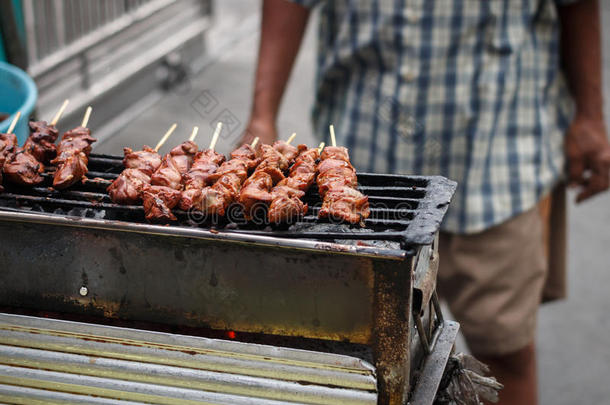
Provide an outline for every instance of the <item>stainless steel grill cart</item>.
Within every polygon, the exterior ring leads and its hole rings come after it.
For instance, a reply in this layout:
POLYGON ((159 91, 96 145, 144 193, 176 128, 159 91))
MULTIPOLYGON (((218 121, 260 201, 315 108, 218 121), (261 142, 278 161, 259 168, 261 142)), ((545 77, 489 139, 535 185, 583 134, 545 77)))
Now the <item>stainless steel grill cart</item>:
POLYGON ((120 157, 91 155, 89 179, 70 191, 57 192, 45 186, 25 190, 9 186, 0 197, 0 263, 3 275, 0 284, 0 304, 7 313, 47 314, 99 324, 89 325, 7 315, 0 317, 0 398, 41 398, 41 388, 50 389, 58 402, 70 395, 93 395, 113 401, 168 403, 199 401, 210 403, 360 403, 403 404, 410 398, 419 405, 432 403, 457 333, 457 324, 443 320, 434 289, 438 264, 435 237, 456 185, 441 177, 359 174, 360 189, 369 196, 373 213, 363 228, 319 222, 316 216, 319 198, 314 190, 306 197, 312 211, 297 224, 282 228, 231 223, 195 224, 190 213, 178 212, 179 222, 166 226, 145 224, 141 207, 114 205, 103 190, 122 168, 120 157), (115 323, 152 330, 188 330, 207 339, 100 326, 115 323), (177 346, 206 356, 191 363, 171 359, 177 346), (124 339, 147 343, 141 354, 118 350, 124 339), (234 368, 215 363, 216 355, 227 361, 241 355, 248 358, 234 368), (225 373, 215 386, 207 380, 216 372, 225 373), (241 343, 214 339, 225 335, 241 343), (301 369, 286 372, 277 364, 301 369), (259 378, 250 384, 246 376, 259 378))

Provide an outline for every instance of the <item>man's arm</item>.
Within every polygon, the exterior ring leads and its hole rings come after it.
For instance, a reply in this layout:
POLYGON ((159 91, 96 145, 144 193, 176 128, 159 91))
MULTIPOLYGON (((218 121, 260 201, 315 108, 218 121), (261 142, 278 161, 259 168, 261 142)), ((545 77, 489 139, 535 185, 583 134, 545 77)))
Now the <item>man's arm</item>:
POLYGON ((305 31, 310 12, 307 8, 285 0, 264 0, 263 4, 261 36, 259 49, 257 69, 254 86, 254 93, 250 119, 242 141, 249 142, 255 137, 259 136, 262 143, 270 143, 277 139, 276 121, 280 103, 305 31))
POLYGON ((602 77, 601 38, 599 0, 584 0, 572 4, 558 7, 562 32, 561 41, 562 63, 576 107, 576 115, 566 135, 565 149, 568 160, 570 183, 582 187, 577 197, 578 203, 600 192, 607 190, 610 185, 610 145, 608 141, 603 114, 602 77))

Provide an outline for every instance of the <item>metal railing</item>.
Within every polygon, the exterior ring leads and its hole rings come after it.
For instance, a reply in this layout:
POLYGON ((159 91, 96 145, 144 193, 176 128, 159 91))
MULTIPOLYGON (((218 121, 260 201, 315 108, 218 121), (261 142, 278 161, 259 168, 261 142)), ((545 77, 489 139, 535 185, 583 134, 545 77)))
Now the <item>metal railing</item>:
POLYGON ((180 52, 184 64, 199 57, 204 53, 202 34, 209 24, 211 0, 23 0, 23 10, 26 35, 28 73, 35 79, 39 90, 38 113, 42 118, 49 117, 64 98, 70 98, 71 102, 63 122, 72 124, 72 116, 88 105, 112 96, 112 106, 102 113, 98 107, 96 116, 108 123, 118 112, 126 109, 158 87, 153 71, 169 53, 180 52))
POLYGON ((136 21, 141 20, 178 0, 58 0, 46 1, 24 0, 23 4, 26 29, 29 70, 34 76, 41 74, 56 66, 62 62, 126 27, 136 21))

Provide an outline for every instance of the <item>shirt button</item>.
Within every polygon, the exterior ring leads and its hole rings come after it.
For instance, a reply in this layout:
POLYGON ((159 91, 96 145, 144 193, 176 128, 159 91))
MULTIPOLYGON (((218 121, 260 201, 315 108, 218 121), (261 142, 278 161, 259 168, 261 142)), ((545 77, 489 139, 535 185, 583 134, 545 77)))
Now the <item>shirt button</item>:
POLYGON ((404 16, 409 23, 413 24, 418 22, 419 18, 416 11, 414 9, 410 8, 406 8, 405 10, 404 8, 404 16))
POLYGON ((417 75, 416 75, 416 70, 407 65, 405 65, 401 67, 401 72, 400 70, 401 75, 405 81, 410 82, 414 81, 417 75))

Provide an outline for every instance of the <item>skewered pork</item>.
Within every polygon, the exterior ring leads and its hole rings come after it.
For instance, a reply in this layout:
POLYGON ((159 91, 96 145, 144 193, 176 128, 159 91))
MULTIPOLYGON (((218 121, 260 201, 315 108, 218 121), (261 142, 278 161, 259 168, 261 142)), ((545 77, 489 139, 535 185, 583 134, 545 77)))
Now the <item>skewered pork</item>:
POLYGON ((177 219, 170 211, 179 203, 183 186, 182 181, 182 176, 188 172, 198 148, 194 142, 190 141, 186 141, 171 150, 169 154, 165 155, 159 167, 151 176, 151 187, 144 188, 142 196, 147 221, 160 222, 177 219))
POLYGON ((57 149, 55 143, 59 135, 58 131, 54 125, 49 124, 45 121, 30 121, 29 125, 31 132, 23 147, 23 149, 35 157, 39 161, 44 164, 49 164, 51 160, 57 156, 57 149))
POLYGON ((188 173, 183 176, 184 190, 181 197, 180 204, 180 209, 187 210, 192 208, 195 203, 201 199, 202 188, 211 184, 210 177, 219 167, 225 160, 225 156, 216 152, 212 149, 208 149, 203 151, 198 152, 188 173))
POLYGON ((0 170, 5 162, 12 154, 14 154, 18 147, 18 142, 17 138, 15 134, 8 134, 0 133, 0 170))
POLYGON ((272 201, 273 197, 270 192, 273 186, 284 179, 284 172, 294 160, 299 152, 297 148, 282 141, 277 141, 273 146, 267 145, 261 145, 260 150, 261 162, 257 167, 255 171, 244 183, 239 196, 239 201, 242 206, 244 217, 248 220, 252 220, 258 208, 261 207, 262 209, 272 201))
POLYGON ((91 137, 89 128, 78 127, 69 131, 64 134, 60 143, 57 148, 58 155, 51 163, 57 165, 57 169, 54 175, 53 186, 56 189, 65 189, 78 182, 85 176, 88 170, 88 157, 91 150, 91 144, 97 141, 95 138, 91 137))
POLYGON ((13 134, 8 134, 0 133, 0 193, 4 190, 2 186, 2 173, 4 164, 7 158, 11 157, 18 145, 17 137, 13 134))
POLYGON ((356 171, 350 163, 347 149, 343 147, 334 147, 330 146, 325 148, 321 155, 322 162, 318 166, 317 170, 318 172, 317 181, 319 193, 323 200, 323 204, 319 213, 320 218, 328 217, 341 219, 353 224, 359 223, 370 215, 370 211, 368 203, 368 197, 364 195, 357 190, 357 180, 356 171))
POLYGON ((125 168, 140 170, 149 176, 150 176, 158 169, 161 164, 161 156, 153 149, 145 145, 142 150, 134 151, 130 148, 126 147, 124 149, 124 155, 123 164, 125 168))
POLYGON ((165 186, 177 190, 182 190, 182 176, 187 173, 192 163, 194 155, 197 153, 197 145, 190 141, 186 141, 171 150, 169 154, 165 155, 158 169, 151 176, 151 185, 165 186))
POLYGON ((305 145, 299 145, 298 149, 300 153, 290 170, 290 175, 277 184, 271 191, 272 199, 268 211, 268 218, 270 222, 275 223, 287 222, 302 215, 306 214, 308 209, 307 204, 304 204, 301 199, 309 188, 314 182, 316 171, 316 163, 319 158, 319 153, 317 148, 308 149, 305 145))
POLYGON ((163 186, 154 186, 148 185, 143 188, 142 195, 143 205, 146 219, 150 222, 160 222, 175 221, 176 217, 171 210, 176 207, 180 200, 181 193, 177 190, 163 186))
POLYGON ((238 159, 246 162, 248 171, 252 170, 257 167, 260 162, 260 158, 258 158, 255 150, 250 144, 244 144, 233 151, 232 151, 230 155, 232 160, 238 159))
POLYGON ((264 209, 273 199, 271 192, 273 186, 284 179, 284 172, 293 163, 299 152, 298 148, 283 141, 276 141, 273 146, 267 145, 261 145, 260 150, 260 156, 261 162, 257 167, 255 171, 244 183, 239 197, 239 201, 242 206, 244 217, 248 220, 252 220, 258 208, 264 209))
POLYGON ((131 148, 124 148, 124 155, 123 164, 126 168, 113 182, 107 189, 109 195, 113 202, 121 204, 137 204, 142 201, 141 194, 144 187, 150 183, 153 172, 158 169, 161 164, 161 158, 156 151, 146 146, 142 150, 134 152, 131 148))
POLYGON ((243 145, 231 153, 232 159, 223 163, 216 172, 208 177, 209 181, 214 185, 203 188, 200 199, 194 206, 197 210, 208 214, 224 216, 229 205, 238 199, 243 182, 247 179, 249 169, 254 168, 260 161, 251 145, 243 145))
MULTIPOLYGON (((18 147, 18 141, 15 134, 0 134, 0 167, 4 172, 6 179, 14 183, 22 185, 36 185, 44 181, 40 174, 44 169, 44 165, 37 161, 35 157, 25 150, 18 147)), ((0 185, 2 180, 0 176, 0 185)))
POLYGON ((112 201, 119 204, 124 204, 128 205, 133 204, 138 204, 141 200, 141 194, 143 189, 150 184, 150 176, 140 169, 132 168, 127 168, 119 175, 107 189, 107 190, 112 201))
POLYGON ((43 177, 39 174, 44 171, 44 165, 38 161, 35 157, 20 147, 15 153, 9 154, 3 166, 4 174, 7 180, 17 184, 30 186, 39 184, 43 181, 43 177))

